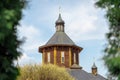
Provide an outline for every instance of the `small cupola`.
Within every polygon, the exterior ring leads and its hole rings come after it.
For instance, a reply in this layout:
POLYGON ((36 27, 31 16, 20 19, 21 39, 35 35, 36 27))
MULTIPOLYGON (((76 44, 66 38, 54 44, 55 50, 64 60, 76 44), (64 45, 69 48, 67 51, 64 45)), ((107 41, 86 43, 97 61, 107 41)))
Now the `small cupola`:
POLYGON ((59 15, 59 16, 56 22, 56 25, 63 24, 64 24, 64 20, 63 22, 60 12, 59 15))
POLYGON ((55 21, 56 27, 56 31, 60 31, 64 32, 64 24, 65 24, 63 20, 62 19, 61 14, 59 14, 59 16, 56 22, 55 21))
POLYGON ((97 68, 95 64, 96 63, 93 63, 92 70, 92 74, 96 76, 97 74, 97 68))

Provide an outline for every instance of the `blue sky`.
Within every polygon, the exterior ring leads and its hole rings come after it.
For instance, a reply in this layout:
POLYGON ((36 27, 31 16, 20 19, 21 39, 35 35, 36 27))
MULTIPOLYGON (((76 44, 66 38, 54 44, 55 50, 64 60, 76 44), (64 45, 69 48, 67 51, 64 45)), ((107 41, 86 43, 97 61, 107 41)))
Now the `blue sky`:
POLYGON ((94 2, 95 4, 95 0, 50 0, 31 0, 28 5, 28 7, 24 10, 23 11, 23 17, 19 24, 21 24, 18 30, 19 36, 20 39, 24 37, 26 38, 25 43, 21 46, 23 54, 19 59, 19 63, 20 65, 29 64, 41 64, 42 60, 42 56, 39 52, 38 54, 38 47, 44 45, 51 37, 55 32, 55 21, 57 20, 59 12, 59 6, 61 6, 61 11, 62 17, 65 22, 65 31, 68 35, 76 44, 77 45, 83 47, 83 51, 80 54, 80 66, 82 66, 85 71, 90 72, 91 72, 91 67, 93 63, 94 62, 95 62, 97 67, 98 67, 98 73, 104 76, 106 76, 107 72, 107 70, 104 65, 103 60, 102 62, 101 58, 104 54, 103 51, 105 43, 106 43, 105 34, 108 30, 108 26, 107 21, 104 16, 105 15, 105 11, 95 7, 94 2))

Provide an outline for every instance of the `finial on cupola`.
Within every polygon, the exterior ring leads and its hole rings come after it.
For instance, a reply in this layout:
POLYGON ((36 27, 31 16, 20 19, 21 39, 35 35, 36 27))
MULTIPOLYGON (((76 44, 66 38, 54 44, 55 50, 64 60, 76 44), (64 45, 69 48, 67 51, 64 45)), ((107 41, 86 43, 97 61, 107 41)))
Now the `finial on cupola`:
POLYGON ((59 7, 59 14, 58 18, 55 23, 56 25, 56 31, 60 31, 64 32, 64 25, 65 23, 61 16, 61 7, 59 7))
POLYGON ((64 25, 64 21, 63 21, 60 13, 59 12, 59 16, 57 20, 56 21, 56 25, 61 25, 59 24, 64 25))

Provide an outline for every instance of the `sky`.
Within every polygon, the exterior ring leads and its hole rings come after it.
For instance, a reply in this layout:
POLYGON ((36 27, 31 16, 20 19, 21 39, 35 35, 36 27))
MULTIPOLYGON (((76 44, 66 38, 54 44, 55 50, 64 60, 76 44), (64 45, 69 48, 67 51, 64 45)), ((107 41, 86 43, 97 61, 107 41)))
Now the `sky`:
POLYGON ((30 0, 26 8, 26 9, 23 10, 23 17, 21 21, 20 22, 20 26, 18 26, 18 31, 19 39, 23 39, 26 41, 21 45, 21 49, 23 54, 19 59, 18 61, 20 65, 31 64, 41 64, 42 62, 42 55, 38 51, 39 46, 41 46, 47 43, 47 42, 52 36, 55 32, 55 22, 58 18, 59 12, 59 5, 61 8, 60 12, 62 16, 62 18, 65 22, 65 31, 66 33, 76 44, 77 45, 83 48, 82 52, 80 52, 79 57, 80 57, 79 62, 80 62, 80 66, 82 66, 84 70, 90 73, 91 73, 91 68, 94 62, 98 68, 98 73, 106 77, 107 75, 107 69, 104 65, 104 63, 102 59, 101 59, 104 54, 103 50, 104 50, 106 42, 105 33, 109 32, 108 31, 108 23, 106 19, 105 18, 105 10, 103 10, 99 8, 97 8, 94 4, 96 0, 30 0))

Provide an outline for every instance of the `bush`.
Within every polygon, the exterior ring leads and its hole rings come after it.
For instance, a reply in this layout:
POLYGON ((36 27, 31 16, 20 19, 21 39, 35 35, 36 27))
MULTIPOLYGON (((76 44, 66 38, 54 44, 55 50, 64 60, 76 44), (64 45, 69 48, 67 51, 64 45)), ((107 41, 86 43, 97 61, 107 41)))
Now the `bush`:
POLYGON ((50 64, 45 64, 41 65, 26 65, 20 68, 20 74, 22 75, 18 76, 17 80, 74 80, 69 74, 66 70, 65 68, 61 68, 57 66, 50 64))

